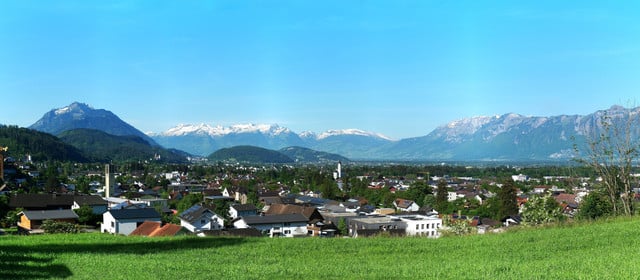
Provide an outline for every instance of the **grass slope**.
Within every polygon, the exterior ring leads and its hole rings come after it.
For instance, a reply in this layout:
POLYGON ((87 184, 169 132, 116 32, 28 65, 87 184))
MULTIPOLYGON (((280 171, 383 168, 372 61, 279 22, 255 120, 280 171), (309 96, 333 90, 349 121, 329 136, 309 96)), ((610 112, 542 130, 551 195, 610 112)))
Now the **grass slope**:
POLYGON ((520 230, 503 234, 436 239, 414 238, 329 239, 316 238, 294 239, 243 238, 197 238, 193 237, 167 238, 126 237, 97 234, 32 236, 28 237, 10 236, 0 237, 0 279, 65 278, 88 279, 288 279, 529 279, 635 279, 640 265, 637 261, 640 257, 640 219, 633 218, 583 225, 578 225, 544 229, 520 230))

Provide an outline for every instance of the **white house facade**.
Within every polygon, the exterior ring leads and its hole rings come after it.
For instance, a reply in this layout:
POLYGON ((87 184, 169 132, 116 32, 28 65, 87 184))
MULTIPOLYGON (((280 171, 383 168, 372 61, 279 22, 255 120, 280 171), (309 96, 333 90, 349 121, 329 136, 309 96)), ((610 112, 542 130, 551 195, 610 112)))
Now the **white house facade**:
POLYGON ((433 216, 415 215, 402 215, 400 216, 393 216, 398 218, 407 225, 405 230, 407 236, 423 236, 433 238, 437 238, 441 236, 439 230, 442 225, 442 219, 433 216))
POLYGON ((272 237, 301 237, 307 235, 307 227, 308 219, 301 214, 294 214, 270 215, 262 216, 249 216, 241 217, 234 222, 233 224, 235 228, 254 228, 260 231, 265 235, 272 237))
POLYGON ((161 216, 154 208, 143 208, 141 209, 122 209, 106 211, 103 215, 103 222, 101 226, 101 232, 106 233, 128 235, 145 221, 151 221, 161 223, 161 216))
POLYGON ((211 210, 207 208, 200 205, 195 205, 190 208, 184 211, 180 216, 181 226, 192 232, 198 232, 206 230, 220 230, 224 228, 224 219, 216 214, 211 210))

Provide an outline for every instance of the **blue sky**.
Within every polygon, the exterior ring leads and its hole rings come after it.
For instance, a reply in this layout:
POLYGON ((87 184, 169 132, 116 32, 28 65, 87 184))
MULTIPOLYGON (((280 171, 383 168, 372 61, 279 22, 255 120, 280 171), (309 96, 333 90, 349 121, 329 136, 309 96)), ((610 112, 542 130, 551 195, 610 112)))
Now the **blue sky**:
POLYGON ((78 101, 113 112, 142 131, 160 132, 181 123, 202 123, 228 125, 239 123, 276 123, 297 132, 355 128, 381 133, 396 139, 425 135, 438 126, 460 118, 511 113, 538 116, 566 114, 586 114, 618 104, 627 106, 636 105, 640 90, 640 2, 636 1, 293 1, 54 1, 6 0, 0 3, 0 123, 29 126, 50 110, 78 101))

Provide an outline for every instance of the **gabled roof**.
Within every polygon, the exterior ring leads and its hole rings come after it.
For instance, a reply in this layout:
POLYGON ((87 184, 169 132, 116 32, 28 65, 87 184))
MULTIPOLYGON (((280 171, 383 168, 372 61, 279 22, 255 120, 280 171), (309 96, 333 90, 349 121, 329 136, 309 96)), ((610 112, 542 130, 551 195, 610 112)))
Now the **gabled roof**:
POLYGON ((57 208, 57 207, 70 209, 74 202, 74 195, 50 194, 18 194, 15 196, 11 197, 9 205, 13 208, 22 208, 26 209, 35 208, 57 208))
POLYGON ((62 210, 48 210, 22 211, 21 213, 25 215, 28 219, 33 221, 36 220, 45 220, 52 219, 50 220, 65 219, 79 219, 78 215, 72 210, 68 209, 62 210))
POLYGON ((107 201, 102 198, 102 197, 94 195, 76 195, 75 197, 74 195, 74 200, 78 205, 82 206, 86 205, 91 206, 105 206, 107 205, 107 201))
POLYGON ((395 200, 395 203, 398 208, 407 208, 411 206, 411 205, 415 203, 414 201, 405 199, 403 199, 399 198, 395 200))
POLYGON ((305 224, 308 220, 304 215, 295 213, 297 214, 268 215, 262 216, 249 216, 241 217, 240 219, 244 220, 246 224, 251 225, 267 224, 290 223, 299 223, 304 222, 305 224))
POLYGON ((152 237, 159 236, 174 236, 178 234, 183 229, 181 226, 173 224, 166 224, 162 227, 160 222, 145 221, 129 235, 146 236, 152 237))
POLYGON ((165 224, 165 225, 155 231, 148 236, 154 237, 159 236, 175 236, 181 232, 182 230, 183 232, 183 227, 178 225, 172 224, 165 224))
POLYGON ((145 221, 133 231, 129 234, 135 236, 148 236, 152 233, 157 230, 161 227, 161 223, 159 222, 149 221, 145 221))
POLYGON ((123 209, 111 210, 106 213, 110 213, 116 219, 160 219, 161 217, 159 213, 153 208, 136 208, 134 209, 123 209))
POLYGON ((277 196, 279 197, 261 197, 260 199, 264 204, 269 205, 278 203, 282 203, 282 201, 281 197, 277 196))
POLYGON ((237 211, 257 211, 257 208, 252 204, 236 204, 229 206, 233 208, 237 211))
POLYGON ((307 218, 307 221, 314 219, 323 219, 322 215, 319 212, 315 207, 302 206, 289 204, 272 204, 269 208, 265 213, 265 215, 271 215, 292 214, 296 213, 302 215, 307 218))
POLYGON ((200 205, 195 205, 190 208, 186 210, 182 213, 179 215, 180 219, 184 220, 190 223, 192 223, 200 219, 204 214, 208 212, 215 215, 215 213, 211 210, 207 208, 200 205))

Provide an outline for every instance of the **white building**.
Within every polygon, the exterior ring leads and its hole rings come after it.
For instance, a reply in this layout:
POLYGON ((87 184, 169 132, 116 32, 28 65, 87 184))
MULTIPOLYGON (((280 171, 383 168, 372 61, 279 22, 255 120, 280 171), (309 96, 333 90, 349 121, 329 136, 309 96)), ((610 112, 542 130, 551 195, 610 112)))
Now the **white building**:
POLYGON ((101 226, 101 232, 105 233, 129 235, 134 230, 145 221, 152 221, 161 223, 161 216, 154 208, 142 208, 140 209, 126 209, 112 210, 108 211, 103 214, 103 222, 101 226))
POLYGON ((224 219, 216 214, 211 210, 207 208, 200 205, 195 205, 190 208, 184 211, 180 216, 181 226, 192 232, 199 232, 205 230, 220 230, 224 228, 224 219))
POLYGON ((307 235, 307 227, 308 219, 301 214, 294 214, 268 215, 262 216, 249 216, 241 217, 234 222, 233 224, 235 228, 254 228, 271 237, 301 237, 307 235))
POLYGON ((515 182, 526 182, 530 179, 529 178, 527 175, 521 174, 517 174, 519 175, 512 175, 512 180, 515 182))
POLYGON ((440 237, 440 233, 439 230, 442 225, 442 219, 434 216, 414 215, 404 215, 400 216, 393 216, 398 218, 407 225, 405 230, 407 236, 423 236, 427 237, 436 238, 440 237))

